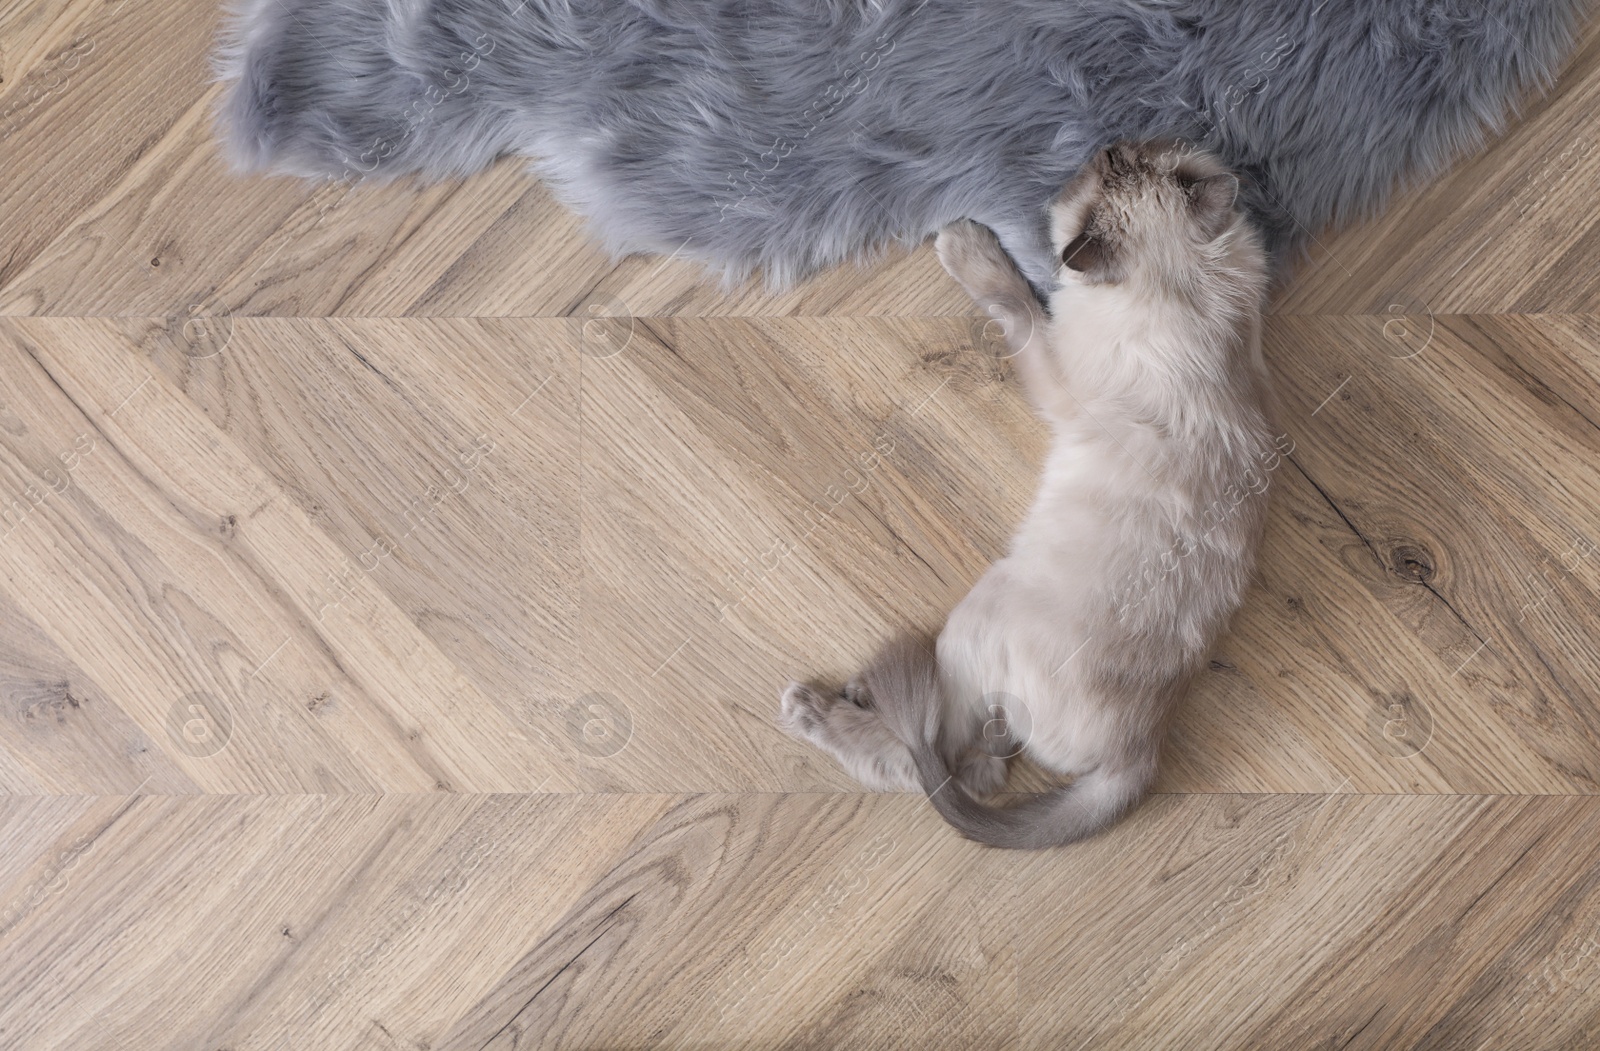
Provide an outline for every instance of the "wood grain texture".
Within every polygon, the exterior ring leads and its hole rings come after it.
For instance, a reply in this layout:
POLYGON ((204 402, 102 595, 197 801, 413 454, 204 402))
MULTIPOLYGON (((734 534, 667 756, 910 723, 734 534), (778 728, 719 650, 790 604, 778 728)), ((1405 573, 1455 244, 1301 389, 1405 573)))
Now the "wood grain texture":
POLYGON ((983 851, 953 836, 919 797, 865 794, 825 757, 776 731, 777 692, 789 678, 848 676, 889 631, 935 624, 999 555, 1031 498, 1045 439, 960 291, 918 245, 787 289, 723 288, 681 259, 606 256, 518 161, 445 185, 352 186, 230 177, 211 137, 213 3, 0 0, 0 1047, 252 1051, 586 1048, 1436 1048, 1442 1051, 1588 1051, 1600 1038, 1600 320, 1593 190, 1600 171, 1600 29, 1592 28, 1556 87, 1483 152, 1364 223, 1318 237, 1266 326, 1291 454, 1277 471, 1258 582, 1174 725, 1156 795, 1121 826, 1075 849, 1030 857, 983 851))

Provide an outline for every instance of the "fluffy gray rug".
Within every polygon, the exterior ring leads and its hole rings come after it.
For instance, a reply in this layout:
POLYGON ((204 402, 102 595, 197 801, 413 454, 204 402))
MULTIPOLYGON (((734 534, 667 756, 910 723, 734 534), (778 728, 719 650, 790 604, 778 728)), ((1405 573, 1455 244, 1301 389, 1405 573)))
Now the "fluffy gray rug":
POLYGON ((613 250, 677 252, 738 277, 759 270, 779 284, 899 238, 915 242, 959 216, 989 224, 1037 284, 1051 273, 1042 206, 1097 145, 1120 138, 1182 137, 1212 148, 1247 177, 1248 202, 1281 260, 1321 225, 1373 209, 1401 180, 1425 176, 1480 140, 1524 91, 1546 85, 1569 48, 1589 0, 250 0, 230 21, 218 68, 229 83, 221 119, 238 165, 305 175, 464 174, 505 153, 523 154, 613 250))

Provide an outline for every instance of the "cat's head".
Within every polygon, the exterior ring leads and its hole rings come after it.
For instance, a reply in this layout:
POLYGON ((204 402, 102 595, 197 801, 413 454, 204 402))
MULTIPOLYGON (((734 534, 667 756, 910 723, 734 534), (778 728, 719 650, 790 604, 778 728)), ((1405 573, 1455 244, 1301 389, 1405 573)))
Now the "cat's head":
POLYGON ((1145 143, 1119 143, 1098 152, 1062 192, 1051 208, 1052 243, 1057 257, 1057 281, 1103 285, 1142 281, 1186 281, 1217 257, 1220 240, 1233 237, 1242 221, 1236 205, 1240 182, 1211 155, 1174 141, 1145 143))

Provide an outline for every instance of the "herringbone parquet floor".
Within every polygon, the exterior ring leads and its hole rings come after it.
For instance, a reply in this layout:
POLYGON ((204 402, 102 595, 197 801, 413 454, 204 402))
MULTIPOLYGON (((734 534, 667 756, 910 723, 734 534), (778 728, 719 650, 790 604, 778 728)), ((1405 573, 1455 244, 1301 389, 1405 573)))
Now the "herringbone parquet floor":
POLYGON ((936 621, 1000 551, 1031 493, 1044 437, 927 246, 778 293, 720 288, 677 260, 605 257, 516 161, 457 184, 350 188, 228 176, 212 140, 206 53, 219 16, 214 0, 12 0, 0 6, 0 964, 0 1046, 28 1051, 705 1047, 1590 1049, 1600 1045, 1600 168, 1600 33, 1592 31, 1555 90, 1489 147, 1367 224, 1325 235, 1276 306, 1268 342, 1295 451, 1278 474, 1259 583, 1175 728, 1158 796, 1107 835, 1070 850, 1024 857, 959 841, 916 796, 872 796, 771 725, 786 678, 850 672, 887 631, 936 621))

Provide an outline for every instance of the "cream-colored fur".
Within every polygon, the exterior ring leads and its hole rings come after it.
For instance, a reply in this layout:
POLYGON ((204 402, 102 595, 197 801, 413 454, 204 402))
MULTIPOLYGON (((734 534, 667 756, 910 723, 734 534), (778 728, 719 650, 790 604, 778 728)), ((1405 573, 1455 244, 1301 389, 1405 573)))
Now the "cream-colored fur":
POLYGON ((1260 348, 1260 314, 1268 277, 1258 238, 1234 206, 1237 181, 1208 156, 1174 144, 1119 145, 1101 153, 1052 206, 1053 237, 1061 263, 1047 318, 991 232, 968 222, 945 228, 936 245, 942 264, 1005 328, 1025 392, 1054 432, 1036 498, 1006 557, 992 567, 951 614, 934 651, 912 639, 890 644, 847 693, 833 697, 797 683, 784 692, 781 724, 837 756, 860 781, 874 788, 923 788, 962 833, 995 845, 1033 847, 1072 841, 1115 819, 1148 790, 1172 707, 1246 593, 1264 520, 1266 487, 1282 453, 1270 421, 1268 383, 1260 348), (1074 784, 1008 809, 988 807, 973 799, 1003 780, 1003 757, 1018 750, 1074 784))

